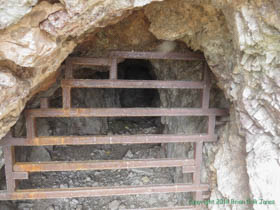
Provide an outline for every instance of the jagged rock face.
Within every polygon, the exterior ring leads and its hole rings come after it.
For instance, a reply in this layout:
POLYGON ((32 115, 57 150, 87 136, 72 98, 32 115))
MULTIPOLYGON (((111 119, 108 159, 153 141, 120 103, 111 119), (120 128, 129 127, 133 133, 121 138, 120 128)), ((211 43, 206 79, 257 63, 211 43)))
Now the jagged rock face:
MULTIPOLYGON (((231 98, 235 105, 235 112, 239 126, 246 139, 246 153, 240 154, 247 162, 247 168, 243 167, 247 171, 249 178, 250 190, 254 198, 261 198, 274 200, 279 203, 279 188, 275 189, 274 186, 279 186, 279 154, 279 84, 279 60, 279 46, 276 42, 279 38, 279 18, 275 10, 280 3, 255 1, 250 4, 240 2, 236 5, 222 5, 222 10, 217 10, 211 5, 191 5, 185 1, 179 1, 179 8, 170 9, 171 0, 163 3, 148 6, 145 11, 152 23, 150 29, 158 38, 182 39, 189 45, 196 49, 201 49, 205 54, 211 68, 218 78, 227 95, 231 98), (170 19, 173 26, 177 21, 186 23, 185 29, 175 26, 168 30, 168 23, 170 19), (161 13, 168 13, 164 17, 161 13), (198 25, 206 20, 205 24, 198 25), (183 13, 186 9, 189 13, 183 13), (225 16, 221 15, 221 11, 225 16)), ((219 188, 225 197, 231 197, 238 194, 227 192, 220 184, 219 188)), ((265 206, 255 205, 253 209, 275 209, 276 206, 265 206)), ((218 183, 223 181, 225 176, 218 173, 218 183)), ((235 160, 233 159, 230 165, 219 166, 219 168, 224 167, 229 169, 235 160)), ((227 141, 237 141, 232 135, 227 141)), ((232 182, 237 181, 235 177, 230 175, 232 182)), ((238 189, 244 191, 244 185, 238 189)), ((236 190, 240 185, 235 185, 236 190)))
MULTIPOLYGON (((280 188, 274 186, 280 186, 280 182, 279 178, 280 172, 280 167, 279 163, 280 153, 279 147, 280 145, 279 128, 280 122, 279 114, 280 108, 279 104, 280 100, 280 82, 279 77, 280 71, 279 66, 279 42, 275 41, 280 39, 279 28, 279 17, 275 9, 279 9, 279 3, 257 2, 255 5, 243 5, 238 13, 235 14, 234 19, 236 23, 234 30, 234 37, 236 37, 238 56, 236 68, 236 77, 241 75, 243 76, 239 83, 240 89, 236 102, 236 106, 240 110, 238 113, 242 127, 245 131, 247 158, 247 169, 249 177, 251 192, 256 197, 262 197, 268 199, 275 199, 279 209, 279 198, 280 188)), ((255 205, 255 209, 272 209, 272 207, 264 207, 255 205)))
POLYGON ((57 3, 51 4, 45 1, 41 2, 32 9, 32 11, 25 16, 17 23, 1 31, 1 37, 0 42, 1 46, 0 53, 0 58, 3 62, 2 66, 6 68, 19 81, 16 86, 12 87, 0 86, 6 90, 0 93, 1 101, 0 126, 0 136, 2 137, 16 121, 26 102, 30 96, 47 86, 45 83, 50 83, 53 81, 55 72, 66 57, 72 52, 78 41, 76 40, 83 32, 91 30, 92 31, 98 27, 103 26, 119 21, 128 11, 136 6, 143 6, 153 0, 144 2, 138 1, 87 1, 79 10, 79 12, 68 11, 67 6, 72 9, 71 5, 76 1, 64 1, 66 9, 63 4, 57 3), (22 90, 21 94, 14 94, 14 89, 22 90), (44 87, 41 86, 44 82, 44 87))
MULTIPOLYGON (((207 59, 208 63, 219 75, 219 81, 225 90, 229 91, 231 77, 230 76, 230 71, 234 61, 233 55, 234 55, 231 35, 227 27, 224 14, 221 10, 217 9, 212 4, 195 4, 188 1, 177 0, 175 8, 172 1, 166 1, 160 4, 156 3, 150 5, 145 8, 145 14, 151 22, 149 30, 159 39, 170 40, 181 40, 193 49, 203 51, 207 59)), ((232 94, 228 91, 228 95, 232 94)))
POLYGON ((0 3, 1 4, 0 8, 0 29, 6 28, 8 26, 16 22, 22 18, 23 16, 31 11, 33 5, 34 6, 37 2, 37 0, 11 0, 9 1, 1 0, 0 3))
MULTIPOLYGON (((217 180, 218 186, 213 192, 213 197, 241 198, 237 194, 242 191, 244 196, 249 194, 256 199, 262 198, 275 201, 276 205, 254 205, 253 208, 259 210, 280 208, 279 192, 280 188, 280 129, 280 87, 279 48, 280 31, 279 10, 280 4, 277 0, 263 1, 259 0, 247 1, 243 0, 235 1, 216 0, 210 1, 178 0, 151 3, 144 8, 144 16, 150 21, 149 30, 152 34, 145 33, 150 40, 156 40, 152 35, 159 39, 184 41, 191 48, 203 51, 211 69, 218 79, 219 85, 233 104, 232 117, 233 121, 225 131, 229 135, 222 135, 224 139, 216 149, 215 167, 217 171, 217 180), (232 184, 226 181, 229 177, 233 180, 232 184), (247 175, 249 182, 243 183, 247 175), (234 158, 237 154, 241 155, 238 159, 234 158), (241 179, 243 184, 238 185, 233 183, 240 183, 241 179), (229 170, 231 174, 225 177, 229 170)), ((129 15, 134 8, 145 6, 154 0, 136 1, 122 0, 118 1, 108 0, 93 1, 73 0, 61 0, 61 3, 53 3, 41 2, 28 12, 35 1, 25 1, 25 12, 20 12, 15 18, 1 22, 1 28, 11 25, 0 31, 0 71, 1 75, 0 84, 1 91, 0 96, 0 136, 2 137, 16 121, 26 102, 33 94, 48 86, 48 81, 55 77, 55 73, 62 62, 73 50, 76 45, 86 39, 88 34, 98 34, 97 40, 106 40, 106 33, 112 32, 118 28, 110 28, 105 34, 97 31, 97 27, 104 27, 110 24, 116 23, 129 15), (24 13, 28 13, 21 20, 16 22, 24 13), (17 24, 9 25, 13 22, 17 24)), ((236 206, 227 206, 227 209, 250 209, 250 206, 242 205, 236 206)), ((137 41, 144 42, 140 38, 132 39, 131 44, 137 46, 137 41)), ((7 9, 2 9, 2 19, 9 13, 7 9)), ((213 205, 212 209, 222 208, 213 205)))

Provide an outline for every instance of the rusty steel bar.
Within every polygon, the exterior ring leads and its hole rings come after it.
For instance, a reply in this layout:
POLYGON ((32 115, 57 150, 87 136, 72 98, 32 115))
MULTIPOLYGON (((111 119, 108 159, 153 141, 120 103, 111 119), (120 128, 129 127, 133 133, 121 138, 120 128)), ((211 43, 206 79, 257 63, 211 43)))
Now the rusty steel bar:
POLYGON ((156 116, 200 116, 221 115, 225 115, 228 111, 225 109, 219 109, 213 108, 209 109, 191 108, 75 108, 67 109, 52 108, 48 109, 33 109, 27 110, 28 114, 33 117, 138 117, 151 116, 149 117, 156 116))
POLYGON ((72 57, 68 58, 69 59, 67 60, 73 64, 80 65, 84 65, 101 66, 111 66, 111 61, 112 59, 105 58, 101 58, 85 57, 72 57))
POLYGON ((209 73, 209 69, 206 62, 204 62, 204 78, 203 78, 205 86, 204 87, 203 91, 202 106, 203 109, 208 109, 210 100, 210 95, 211 85, 209 75, 210 77, 209 73))
POLYGON ((133 186, 111 187, 90 187, 58 189, 38 189, 18 190, 15 192, 11 193, 4 191, 0 192, 0 200, 15 200, 36 199, 54 199, 58 198, 91 197, 109 196, 124 195, 151 194, 156 193, 172 193, 187 192, 206 191, 209 189, 209 185, 200 185, 198 186, 186 184, 171 184, 169 185, 159 185, 137 186, 133 186))
MULTIPOLYGON (((195 143, 195 159, 196 165, 193 176, 193 183, 196 185, 200 185, 201 172, 202 156, 203 141, 199 141, 195 143)), ((209 108, 210 99, 210 95, 211 85, 209 75, 209 70, 206 62, 204 62, 204 78, 203 78, 205 86, 204 86, 202 98, 202 109, 206 109, 205 110, 209 108)), ((216 122, 212 120, 217 116, 210 116, 209 114, 208 119, 208 134, 212 134, 214 133, 215 125, 212 124, 216 122)), ((195 191, 194 199, 198 201, 199 201, 203 200, 203 196, 201 191, 197 191, 196 193, 195 191)), ((196 209, 199 210, 202 208, 199 204, 197 207, 196 205, 196 209)))
POLYGON ((118 66, 117 59, 112 59, 112 63, 110 69, 110 76, 109 76, 111 80, 116 80, 118 77, 117 64, 118 66))
MULTIPOLYGON (((199 201, 205 200, 203 198, 203 196, 202 191, 197 191, 196 193, 195 191, 195 196, 194 200, 199 201)), ((202 205, 197 205, 196 208, 196 210, 201 210, 202 209, 202 205)))
POLYGON ((48 108, 49 107, 49 103, 48 98, 41 98, 40 101, 40 106, 41 110, 43 108, 48 108))
POLYGON ((209 135, 213 135, 215 132, 216 116, 209 116, 208 119, 208 133, 209 135))
MULTIPOLYGON (((70 108, 71 106, 71 87, 62 87, 62 104, 64 109, 70 108)), ((67 60, 66 63, 65 75, 65 79, 72 79, 73 77, 73 73, 72 62, 69 60, 67 60)))
POLYGON ((199 185, 200 183, 200 175, 201 171, 202 157, 202 152, 203 142, 201 141, 195 143, 195 160, 196 170, 193 182, 195 183, 193 184, 199 185))
POLYGON ((63 108, 65 109, 69 109, 71 106, 71 88, 69 87, 64 87, 63 89, 62 87, 63 102, 63 108))
POLYGON ((36 134, 36 130, 35 119, 34 117, 27 113, 27 111, 25 111, 26 124, 26 134, 28 139, 30 139, 35 138, 36 134))
POLYGON ((186 165, 182 167, 182 172, 185 173, 194 173, 196 170, 196 166, 195 165, 193 166, 189 165, 189 166, 186 165))
POLYGON ((175 52, 171 52, 167 53, 163 52, 142 52, 124 51, 113 51, 110 53, 110 57, 117 58, 137 59, 162 59, 179 60, 183 60, 187 61, 194 60, 205 60, 203 54, 196 53, 190 52, 179 53, 175 52))
POLYGON ((170 89, 203 89, 205 85, 204 84, 203 82, 189 81, 170 81, 148 80, 103 80, 83 79, 74 79, 70 80, 62 80, 61 85, 63 87, 85 88, 137 88, 146 89, 144 88, 150 89, 154 88, 161 89, 161 88, 170 89))
POLYGON ((181 135, 175 134, 177 135, 167 134, 160 134, 158 135, 109 135, 101 136, 103 135, 95 136, 48 136, 36 137, 30 140, 23 138, 12 138, 6 137, 0 142, 0 146, 6 146, 10 145, 19 146, 36 146, 59 145, 73 145, 77 144, 81 145, 102 144, 142 144, 171 143, 182 143, 193 142, 201 140, 205 142, 212 142, 217 140, 217 135, 198 134, 196 135, 181 135))
MULTIPOLYGON (((193 175, 193 184, 197 186, 199 186, 201 183, 200 184, 201 174, 202 156, 203 142, 201 141, 195 143, 195 161, 196 169, 193 175)), ((202 192, 203 191, 196 191, 194 200, 201 201, 203 199, 202 192)), ((201 209, 201 206, 197 206, 197 210, 201 209)))
POLYGON ((72 62, 71 61, 67 59, 66 62, 65 74, 65 78, 69 79, 73 78, 73 69, 72 62))
POLYGON ((3 148, 5 168, 5 173, 7 189, 7 192, 14 192, 16 188, 16 181, 13 176, 13 165, 15 161, 15 157, 14 148, 13 146, 7 146, 3 147, 3 148))
POLYGON ((10 145, 19 146, 36 146, 59 145, 84 145, 105 144, 146 144, 169 143, 187 143, 199 141, 209 142, 213 142, 217 140, 217 135, 198 134, 196 135, 182 135, 178 134, 174 135, 170 134, 159 134, 157 135, 148 134, 144 135, 107 135, 85 136, 46 136, 36 137, 32 139, 20 138, 16 138, 6 137, 0 141, 0 146, 6 146, 10 145))
POLYGON ((122 169, 145 168, 150 168, 173 167, 180 167, 188 165, 189 166, 194 166, 195 161, 191 159, 148 159, 144 160, 104 160, 82 161, 62 161, 40 162, 16 162, 13 167, 13 170, 17 172, 35 172, 58 171, 66 171, 87 170, 105 170, 122 169))

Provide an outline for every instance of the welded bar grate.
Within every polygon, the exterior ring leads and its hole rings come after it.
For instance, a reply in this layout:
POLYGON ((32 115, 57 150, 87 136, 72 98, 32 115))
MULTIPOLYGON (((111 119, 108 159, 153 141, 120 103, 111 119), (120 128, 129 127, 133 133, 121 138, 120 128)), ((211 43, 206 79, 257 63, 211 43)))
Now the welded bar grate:
MULTIPOLYGON (((203 200, 205 197, 202 192, 209 190, 209 185, 200 183, 200 178, 202 159, 202 152, 203 142, 211 142, 216 141, 217 137, 215 133, 215 122, 216 116, 227 115, 228 111, 224 109, 209 108, 210 88, 210 81, 207 64, 204 61, 204 76, 203 81, 159 81, 137 80, 118 80, 117 75, 117 66, 119 59, 127 58, 140 59, 159 59, 190 60, 204 60, 203 55, 190 52, 185 54, 179 53, 135 52, 115 52, 111 52, 109 58, 71 58, 66 61, 65 79, 61 83, 63 100, 62 98, 63 107, 60 109, 49 108, 47 98, 41 99, 41 105, 40 109, 25 110, 27 134, 26 138, 15 138, 8 134, 0 143, 4 150, 7 190, 0 192, 0 200, 36 199, 105 196, 161 193, 182 192, 193 192, 195 200, 203 200), (115 135, 73 136, 46 136, 38 137, 36 134, 36 128, 35 119, 39 117, 125 117, 156 116, 208 116, 208 132, 194 135, 167 134, 157 135, 115 135), (22 190, 16 189, 16 180, 29 178, 27 173, 49 171, 103 170, 118 169, 143 168, 149 167, 182 167, 183 173, 193 173, 193 184, 187 184, 160 185, 150 186, 97 187, 85 188, 51 189, 36 189, 22 190), (195 144, 195 155, 194 159, 164 159, 130 160, 86 161, 79 161, 23 162, 16 162, 14 156, 14 146, 73 145, 106 144, 125 144, 178 143, 185 143, 192 142, 195 144), (71 108, 71 88, 155 88, 160 89, 164 88, 169 89, 203 89, 202 104, 202 108, 86 108, 71 108), (105 80, 73 79, 73 65, 83 65, 106 66, 110 67, 109 79, 105 80)), ((190 207, 173 207, 173 209, 199 209, 200 207, 188 206, 190 207)), ((169 207, 159 209, 170 209, 169 207)))

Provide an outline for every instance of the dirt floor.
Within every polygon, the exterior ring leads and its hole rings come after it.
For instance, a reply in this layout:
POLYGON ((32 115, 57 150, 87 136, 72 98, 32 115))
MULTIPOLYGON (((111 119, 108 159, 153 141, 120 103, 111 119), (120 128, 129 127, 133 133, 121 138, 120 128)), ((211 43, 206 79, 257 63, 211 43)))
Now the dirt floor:
MULTIPOLYGON (((61 188, 80 187, 111 186, 136 185, 165 184, 174 183, 174 168, 150 168, 148 169, 116 170, 89 171, 63 172, 31 173, 29 179, 21 182, 19 186, 21 189, 40 188, 61 188)), ((168 194, 142 195, 86 198, 57 199, 24 201, 2 202, 1 210, 17 209, 22 210, 91 210, 109 209, 111 210, 118 209, 135 209, 153 207, 158 207, 177 206, 182 205, 179 200, 183 196, 182 192, 177 194, 172 193, 168 194)), ((51 148, 46 148, 52 161, 57 161, 91 160, 110 160, 133 159, 165 158, 165 152, 162 146, 158 144, 144 144, 142 145, 108 145, 86 146, 58 146, 51 148)), ((147 133, 152 134, 161 132, 161 128, 158 123, 158 120, 152 119, 130 120, 125 120, 117 119, 109 121, 109 133, 116 134, 128 134, 147 133)))

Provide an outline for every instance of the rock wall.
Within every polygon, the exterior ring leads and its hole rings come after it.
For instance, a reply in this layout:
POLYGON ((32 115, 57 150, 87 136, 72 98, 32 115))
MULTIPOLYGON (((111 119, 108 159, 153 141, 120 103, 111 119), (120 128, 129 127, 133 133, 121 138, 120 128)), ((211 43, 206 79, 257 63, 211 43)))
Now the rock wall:
POLYGON ((0 20, 0 29, 6 28, 8 26, 16 22, 22 18, 23 16, 31 11, 33 5, 34 6, 37 2, 37 0, 15 0, 7 1, 3 0, 1 1, 0 20))
POLYGON ((42 1, 33 8, 31 12, 26 15, 17 23, 6 28, 0 32, 1 39, 0 60, 3 61, 1 72, 6 73, 9 78, 8 72, 19 81, 12 88, 1 84, 1 92, 0 99, 5 103, 1 103, 0 124, 0 136, 2 137, 16 121, 17 117, 24 107, 24 105, 30 96, 43 89, 42 84, 49 86, 46 83, 54 78, 54 74, 65 58, 71 53, 78 42, 78 39, 83 40, 82 34, 86 32, 88 33, 95 30, 99 27, 103 27, 109 24, 115 23, 128 15, 130 10, 136 7, 145 5, 153 1, 123 1, 102 0, 98 1, 63 1, 63 4, 59 3, 50 4, 46 1, 42 1), (15 89, 24 90, 18 95, 14 93, 15 89), (72 8, 73 4, 75 4, 75 9, 72 8), (14 120, 10 120, 14 116, 14 120))
MULTIPOLYGON (((266 1, 254 0, 250 1, 244 0, 233 1, 217 0, 165 0, 167 1, 152 3, 144 8, 144 13, 150 22, 149 30, 157 39, 178 40, 185 42, 191 49, 203 51, 211 69, 218 79, 219 85, 233 104, 231 117, 236 125, 229 124, 235 132, 229 136, 225 135, 225 143, 220 145, 218 151, 225 150, 226 145, 230 145, 230 151, 226 149, 231 165, 243 165, 238 170, 233 168, 231 177, 234 183, 238 183, 247 173, 249 181, 249 186, 228 183, 233 190, 229 191, 222 183, 227 183, 224 174, 221 168, 229 168, 228 161, 221 162, 222 165, 216 166, 218 185, 218 190, 216 194, 228 198, 234 197, 236 192, 244 192, 244 196, 250 194, 250 198, 274 200, 276 204, 268 205, 254 205, 253 208, 259 210, 280 208, 279 192, 280 186, 280 154, 279 150, 280 140, 279 128, 280 98, 279 41, 280 35, 279 2, 275 0, 266 1), (242 155, 236 160, 233 151, 242 151, 242 155), (237 175, 242 171, 243 176, 237 175)), ((117 22, 128 16, 135 7, 142 7, 152 2, 152 0, 139 1, 111 0, 89 1, 78 0, 74 1, 61 0, 61 3, 50 3, 43 1, 38 4, 28 13, 31 7, 36 2, 25 4, 25 12, 19 12, 16 18, 1 22, 3 28, 0 32, 0 63, 1 69, 0 92, 0 136, 2 137, 16 121, 25 104, 32 95, 49 86, 56 76, 55 72, 64 60, 73 50, 76 45, 87 39, 87 35, 96 33, 106 40, 106 36, 115 36, 107 33, 98 33, 97 29, 117 22)), ((252 208, 244 205, 226 206, 224 209, 237 209, 252 208)), ((3 6, 2 21, 9 13, 7 7, 3 6)), ((216 164, 222 158, 218 152, 216 164)), ((155 38, 149 35, 151 39, 155 38)))
MULTIPOLYGON (((145 11, 151 22, 150 30, 156 37, 170 40, 181 39, 194 49, 199 49, 203 51, 212 70, 217 76, 221 86, 227 95, 233 101, 237 125, 241 135, 246 141, 246 150, 248 154, 240 156, 243 160, 243 171, 247 170, 249 178, 249 189, 239 185, 231 185, 237 193, 228 193, 226 188, 219 187, 224 197, 233 198, 241 192, 250 191, 254 199, 262 198, 275 201, 275 205, 254 205, 254 209, 278 209, 280 204, 279 197, 279 184, 279 154, 279 84, 279 72, 279 48, 276 42, 279 38, 279 17, 276 12, 280 5, 275 1, 266 2, 258 1, 249 2, 237 1, 230 4, 223 2, 199 5, 183 1, 178 1, 178 7, 171 7, 172 1, 166 1, 161 4, 153 4, 147 7, 145 11), (183 22, 187 25, 183 29, 174 23, 183 22), (244 162, 246 157, 246 167, 244 162)), ((230 175, 232 182, 239 182, 245 178, 238 177, 238 170, 233 170, 237 173, 233 177, 230 175)), ((238 164, 239 160, 232 159, 231 165, 238 164)), ((234 145, 236 140, 229 137, 230 144, 234 145)), ((248 208, 241 205, 231 207, 241 209, 248 208)), ((228 168, 228 164, 224 164, 219 167, 228 168)), ((226 180, 226 176, 223 175, 219 177, 226 180)))

